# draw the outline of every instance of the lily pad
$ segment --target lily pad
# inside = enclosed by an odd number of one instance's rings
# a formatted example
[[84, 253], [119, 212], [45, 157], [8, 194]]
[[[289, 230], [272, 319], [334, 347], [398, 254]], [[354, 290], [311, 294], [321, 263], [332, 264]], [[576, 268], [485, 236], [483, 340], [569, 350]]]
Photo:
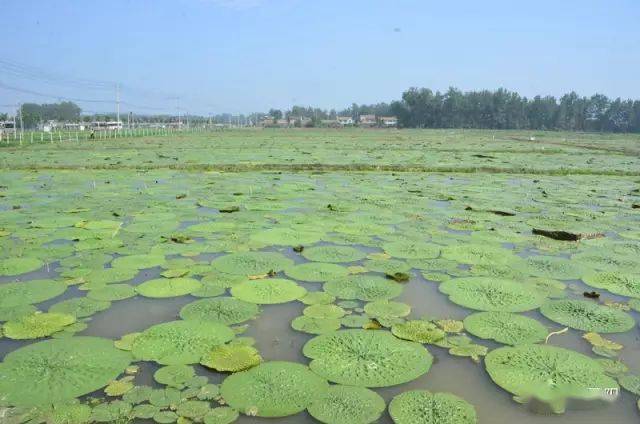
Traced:
[[236, 372], [245, 370], [258, 365], [263, 361], [257, 349], [251, 346], [240, 344], [230, 344], [215, 347], [204, 355], [200, 362], [202, 365], [220, 372]]
[[337, 318], [317, 318], [306, 316], [299, 316], [292, 320], [291, 327], [295, 330], [311, 334], [322, 334], [331, 332], [337, 330], [341, 327], [341, 321]]
[[302, 256], [311, 261], [317, 262], [334, 263], [345, 263], [357, 261], [366, 258], [366, 253], [350, 246], [337, 246], [328, 245], [324, 246], [320, 246], [307, 248], [302, 252]]
[[383, 397], [368, 388], [338, 385], [332, 385], [323, 396], [314, 401], [307, 409], [311, 416], [322, 423], [333, 424], [368, 424], [374, 422], [380, 418], [386, 407]]
[[412, 390], [400, 394], [394, 397], [389, 405], [389, 412], [395, 424], [474, 424], [478, 421], [474, 407], [463, 399], [450, 393], [434, 393], [424, 390]]
[[179, 365], [170, 365], [159, 368], [153, 375], [155, 382], [180, 389], [182, 389], [189, 380], [195, 376], [195, 369], [191, 366], [181, 364]]
[[136, 291], [143, 296], [153, 298], [164, 298], [181, 296], [189, 294], [202, 288], [202, 284], [197, 280], [189, 278], [160, 278], [147, 281], [137, 286]]
[[408, 259], [430, 259], [437, 258], [440, 253], [440, 246], [433, 244], [424, 242], [408, 240], [397, 241], [383, 244], [382, 247], [385, 251], [387, 253], [393, 257]]
[[228, 274], [248, 276], [268, 274], [271, 271], [278, 272], [293, 265], [292, 260], [278, 253], [272, 252], [241, 252], [222, 256], [213, 260], [211, 264], [215, 270]]
[[204, 416], [203, 420], [204, 424], [230, 424], [234, 422], [238, 419], [239, 413], [235, 409], [228, 407], [218, 407], [210, 410], [208, 414]]
[[619, 387], [616, 382], [605, 374], [603, 369], [597, 361], [575, 351], [548, 345], [521, 345], [514, 347], [501, 347], [490, 352], [485, 358], [485, 366], [492, 380], [499, 386], [517, 396], [525, 398], [533, 396], [542, 400], [554, 401], [570, 397], [590, 399], [599, 395], [601, 390]]
[[10, 321], [4, 324], [2, 329], [4, 333], [5, 337], [13, 339], [32, 339], [49, 336], [64, 329], [65, 327], [74, 323], [76, 319], [73, 315], [54, 313], [43, 313], [37, 312], [32, 314], [23, 316], [14, 321]]
[[23, 282], [13, 282], [0, 284], [0, 308], [7, 308], [19, 306], [39, 303], [57, 296], [65, 292], [67, 285], [60, 281], [48, 280], [32, 280]]
[[164, 255], [144, 254], [136, 254], [132, 255], [122, 256], [114, 259], [111, 264], [113, 268], [119, 268], [131, 270], [137, 270], [150, 268], [162, 265], [165, 261]]
[[540, 311], [544, 316], [553, 321], [569, 327], [585, 331], [589, 331], [601, 333], [609, 333], [624, 332], [629, 330], [634, 327], [635, 322], [632, 316], [623, 311], [594, 303], [586, 300], [574, 300], [565, 299], [561, 300], [550, 300], [541, 306]]
[[379, 300], [365, 304], [364, 311], [370, 316], [378, 318], [389, 318], [404, 317], [410, 314], [411, 309], [410, 305], [404, 303], [385, 300]]
[[333, 332], [317, 336], [306, 343], [303, 349], [304, 355], [311, 359], [310, 368], [315, 372], [333, 382], [340, 384], [368, 387], [377, 387], [392, 386], [413, 380], [428, 371], [431, 365], [433, 358], [427, 350], [419, 344], [395, 338], [392, 334], [386, 331], [374, 331], [353, 329]]
[[30, 257], [15, 257], [17, 258], [0, 259], [0, 276], [11, 276], [18, 275], [30, 272], [37, 270], [43, 266], [43, 262], [39, 259]]
[[0, 365], [0, 389], [5, 401], [14, 406], [30, 406], [60, 403], [98, 390], [122, 373], [132, 360], [130, 354], [115, 348], [111, 340], [92, 337], [70, 337], [72, 338], [46, 340], [23, 347], [9, 353]]
[[540, 292], [529, 286], [523, 285], [510, 280], [482, 277], [471, 277], [467, 278], [458, 278], [445, 281], [438, 286], [440, 291], [449, 295], [450, 300], [455, 303], [473, 309], [487, 311], [518, 312], [525, 311], [537, 308], [544, 302], [545, 298]]
[[316, 399], [324, 394], [329, 387], [326, 381], [309, 370], [306, 366], [292, 362], [275, 361], [267, 362], [243, 372], [235, 373], [225, 379], [221, 388], [221, 393], [226, 402], [233, 408], [239, 411], [262, 417], [282, 417], [295, 414], [305, 409]]
[[199, 362], [201, 357], [214, 347], [225, 343], [234, 337], [233, 331], [225, 325], [215, 322], [190, 321], [175, 321], [154, 325], [135, 338], [132, 347], [132, 353], [138, 358], [144, 360], [152, 360], [164, 365], [193, 364]]
[[108, 309], [111, 304], [110, 302], [91, 299], [86, 297], [81, 297], [64, 300], [53, 305], [49, 308], [49, 312], [68, 314], [73, 315], [78, 318], [84, 318], [92, 315], [98, 312]]
[[329, 319], [335, 319], [343, 317], [346, 313], [344, 309], [336, 305], [331, 304], [327, 305], [320, 304], [306, 307], [303, 311], [304, 315], [312, 318]]
[[609, 272], [605, 272], [589, 273], [582, 277], [583, 281], [590, 286], [607, 290], [612, 293], [629, 297], [640, 298], [640, 274], [629, 274], [616, 271], [611, 271]]
[[252, 319], [258, 315], [260, 311], [259, 307], [254, 303], [247, 302], [231, 297], [220, 297], [222, 298], [204, 299], [195, 301], [184, 306], [180, 311], [180, 318], [187, 320], [194, 320], [219, 322], [226, 325], [237, 324]]
[[305, 289], [291, 280], [274, 278], [270, 279], [251, 280], [233, 287], [231, 290], [232, 295], [237, 298], [244, 301], [259, 304], [276, 304], [289, 302], [304, 297], [307, 293]]
[[420, 343], [432, 344], [444, 338], [447, 333], [432, 322], [420, 320], [413, 320], [402, 323], [396, 324], [391, 327], [392, 334], [400, 339], [412, 341]]
[[468, 332], [478, 337], [485, 339], [492, 339], [500, 343], [513, 345], [538, 343], [546, 339], [548, 331], [543, 325], [534, 319], [520, 315], [506, 312], [479, 312], [467, 316], [464, 320], [464, 326]]
[[92, 289], [87, 293], [87, 297], [91, 299], [102, 301], [114, 301], [126, 299], [135, 296], [136, 292], [135, 288], [127, 284], [113, 284], [100, 288]]
[[366, 301], [373, 301], [393, 298], [399, 296], [404, 288], [401, 285], [395, 282], [382, 277], [365, 274], [359, 274], [328, 282], [323, 285], [324, 291], [339, 298], [349, 300], [356, 299]]
[[309, 282], [323, 282], [347, 276], [349, 272], [347, 268], [343, 266], [331, 263], [312, 262], [298, 265], [285, 269], [285, 274], [289, 277], [297, 280]]

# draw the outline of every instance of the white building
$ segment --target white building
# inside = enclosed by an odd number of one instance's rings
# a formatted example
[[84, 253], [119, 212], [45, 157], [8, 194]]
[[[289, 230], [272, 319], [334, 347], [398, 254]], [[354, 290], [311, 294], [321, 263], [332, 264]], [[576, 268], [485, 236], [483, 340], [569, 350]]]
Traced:
[[335, 119], [337, 119], [338, 124], [343, 126], [354, 125], [354, 121], [352, 117], [348, 116], [339, 116]]

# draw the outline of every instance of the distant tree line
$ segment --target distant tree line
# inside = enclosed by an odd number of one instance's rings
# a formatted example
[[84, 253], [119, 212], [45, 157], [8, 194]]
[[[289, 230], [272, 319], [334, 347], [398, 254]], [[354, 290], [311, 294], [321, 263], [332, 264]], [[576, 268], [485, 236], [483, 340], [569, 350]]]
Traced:
[[[328, 110], [315, 107], [294, 106], [289, 110], [270, 109], [267, 113], [258, 112], [246, 115], [221, 114], [209, 116], [190, 115], [181, 117], [182, 122], [188, 121], [194, 125], [217, 124], [256, 125], [266, 116], [276, 120], [308, 118], [304, 126], [318, 126], [325, 120], [335, 120], [337, 116], [352, 116], [357, 123], [359, 116], [370, 114], [378, 116], [397, 116], [401, 128], [451, 128], [516, 129], [615, 132], [631, 132], [640, 133], [640, 100], [611, 99], [601, 94], [584, 97], [572, 92], [557, 98], [550, 96], [528, 98], [506, 89], [474, 91], [463, 92], [453, 87], [444, 93], [426, 88], [411, 88], [403, 93], [401, 100], [385, 103], [366, 105], [353, 104], [344, 110]], [[51, 120], [71, 122], [98, 120], [115, 120], [115, 114], [83, 115], [80, 107], [71, 101], [51, 104], [26, 103], [22, 105], [22, 117], [25, 128], [35, 128], [39, 123]], [[137, 123], [166, 122], [176, 122], [179, 118], [174, 115], [137, 115], [129, 117], [123, 112], [119, 118], [126, 123], [128, 118]]]
[[600, 94], [589, 97], [582, 97], [574, 92], [564, 95], [558, 99], [552, 96], [528, 98], [504, 89], [463, 92], [455, 88], [450, 88], [447, 92], [443, 93], [425, 88], [411, 88], [403, 93], [402, 100], [390, 103], [390, 113], [398, 117], [401, 126], [415, 128], [453, 128], [520, 129], [582, 131], [640, 132], [640, 101], [612, 99]]
[[80, 120], [81, 109], [79, 106], [72, 102], [65, 101], [60, 103], [44, 104], [26, 103], [21, 106], [21, 112], [24, 128], [35, 128], [39, 123], [52, 120], [64, 122], [76, 122]]

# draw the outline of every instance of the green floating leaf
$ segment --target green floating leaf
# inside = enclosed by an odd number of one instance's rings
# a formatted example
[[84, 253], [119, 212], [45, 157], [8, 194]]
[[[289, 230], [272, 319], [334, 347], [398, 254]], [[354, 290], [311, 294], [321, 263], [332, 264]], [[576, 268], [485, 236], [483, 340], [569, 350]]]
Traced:
[[468, 332], [478, 337], [485, 339], [492, 339], [500, 343], [513, 345], [538, 343], [546, 339], [548, 332], [547, 328], [534, 319], [520, 315], [506, 312], [479, 312], [467, 316], [464, 320], [464, 326]]
[[225, 343], [234, 337], [233, 331], [223, 324], [212, 322], [190, 321], [175, 321], [154, 325], [135, 338], [132, 347], [132, 353], [138, 358], [144, 360], [152, 360], [164, 365], [193, 364], [199, 362], [201, 357], [214, 347]]
[[259, 314], [260, 310], [258, 306], [254, 303], [247, 302], [231, 297], [221, 297], [221, 298], [197, 300], [184, 306], [180, 312], [180, 318], [187, 320], [212, 321], [228, 325], [241, 323], [254, 318]]
[[483, 277], [471, 277], [467, 278], [458, 278], [445, 281], [438, 286], [439, 290], [448, 295], [451, 301], [457, 304], [473, 309], [485, 311], [520, 312], [537, 308], [544, 302], [545, 297], [534, 289], [511, 280], [507, 280]]
[[640, 396], [640, 376], [630, 374], [622, 376], [617, 380], [623, 388], [633, 394]]
[[43, 313], [37, 312], [32, 314], [22, 316], [14, 321], [10, 321], [4, 324], [3, 328], [4, 336], [13, 339], [32, 339], [49, 336], [64, 329], [67, 326], [72, 324], [77, 320], [74, 316], [66, 314], [50, 313]]
[[291, 321], [291, 327], [295, 330], [311, 334], [322, 334], [338, 330], [341, 326], [341, 321], [337, 318], [315, 318], [307, 316], [300, 316]]
[[186, 418], [193, 420], [197, 422], [202, 421], [205, 415], [210, 412], [211, 408], [210, 407], [209, 402], [205, 401], [193, 400], [188, 400], [179, 404], [176, 412], [178, 416]]
[[138, 270], [151, 268], [161, 266], [165, 261], [164, 255], [144, 254], [136, 254], [134, 255], [122, 256], [115, 259], [111, 262], [112, 267], [131, 270]]
[[134, 386], [133, 382], [134, 376], [128, 376], [121, 379], [112, 381], [108, 384], [104, 391], [107, 396], [111, 396], [113, 397], [117, 396], [121, 396], [131, 390]]
[[304, 315], [312, 318], [316, 318], [335, 319], [343, 317], [346, 313], [344, 309], [336, 305], [330, 304], [320, 304], [306, 307], [303, 311]]
[[379, 395], [368, 388], [337, 385], [332, 385], [323, 396], [314, 401], [307, 409], [311, 416], [323, 423], [332, 424], [368, 424], [374, 422], [380, 418], [386, 407], [384, 399]]
[[236, 421], [239, 417], [239, 413], [235, 409], [228, 407], [218, 407], [210, 410], [210, 412], [206, 415], [205, 415], [203, 420], [204, 424], [230, 424]]
[[589, 273], [582, 277], [583, 281], [588, 285], [594, 287], [607, 290], [612, 293], [625, 296], [640, 298], [640, 275], [634, 274], [636, 275], [615, 271], [611, 271], [609, 272], [605, 272]]
[[532, 396], [545, 401], [554, 401], [571, 397], [576, 398], [594, 398], [602, 394], [601, 390], [619, 387], [615, 381], [604, 373], [603, 368], [593, 359], [574, 351], [548, 345], [521, 345], [514, 347], [501, 347], [490, 352], [485, 358], [486, 369], [493, 381], [504, 389], [517, 396], [525, 398]]
[[323, 291], [317, 291], [313, 292], [307, 292], [307, 294], [299, 300], [303, 303], [307, 305], [322, 304], [331, 304], [336, 300], [335, 296], [334, 296]]
[[33, 406], [60, 403], [98, 390], [122, 373], [132, 360], [130, 354], [115, 348], [111, 340], [92, 337], [72, 337], [65, 339], [52, 339], [25, 346], [9, 353], [0, 365], [0, 390], [6, 402], [15, 406]]
[[91, 408], [87, 405], [73, 402], [64, 404], [54, 405], [52, 410], [47, 415], [47, 424], [82, 424], [89, 423], [91, 418], [92, 412]]
[[583, 267], [567, 259], [550, 256], [531, 256], [526, 259], [527, 270], [529, 275], [563, 280], [574, 279], [578, 279], [582, 274]]
[[24, 282], [16, 282], [4, 283], [0, 285], [0, 308], [9, 308], [39, 303], [55, 297], [65, 292], [67, 285], [63, 282], [51, 280], [32, 280]]
[[111, 303], [107, 301], [101, 301], [92, 299], [85, 297], [79, 297], [66, 300], [56, 303], [49, 308], [49, 312], [68, 314], [73, 315], [78, 318], [83, 318], [88, 317], [100, 311], [107, 310], [111, 305]]
[[305, 409], [317, 398], [323, 395], [328, 388], [327, 382], [312, 372], [305, 366], [297, 363], [278, 361], [264, 363], [246, 371], [232, 374], [224, 380], [221, 389], [222, 396], [231, 407], [246, 414], [255, 415], [261, 417], [282, 417], [295, 414]]
[[394, 397], [389, 405], [389, 412], [395, 424], [475, 424], [477, 420], [475, 409], [473, 406], [461, 398], [449, 393], [434, 393], [424, 390], [412, 390], [400, 394]]
[[307, 293], [305, 289], [294, 282], [290, 280], [275, 278], [267, 279], [251, 280], [231, 288], [231, 294], [238, 299], [248, 302], [259, 304], [271, 304], [286, 303], [304, 297]]
[[393, 335], [401, 339], [422, 343], [432, 344], [444, 338], [446, 333], [432, 322], [420, 320], [413, 320], [393, 325], [391, 329]]
[[271, 271], [278, 272], [293, 265], [292, 260], [278, 253], [270, 252], [241, 252], [222, 256], [213, 260], [211, 264], [215, 270], [227, 274], [248, 276], [268, 274]]
[[364, 311], [370, 316], [378, 318], [391, 318], [404, 317], [410, 314], [411, 309], [410, 305], [403, 303], [384, 300], [380, 300], [365, 304]]
[[475, 265], [480, 264], [494, 264], [517, 263], [519, 258], [509, 250], [499, 247], [495, 247], [483, 244], [472, 244], [467, 243], [463, 244], [456, 244], [445, 247], [442, 251], [442, 257], [456, 262]]
[[113, 284], [100, 288], [92, 289], [87, 293], [87, 297], [91, 299], [102, 301], [114, 301], [123, 300], [135, 296], [136, 292], [135, 288], [127, 284]]
[[343, 266], [331, 263], [312, 262], [298, 265], [285, 269], [285, 274], [289, 277], [298, 280], [308, 282], [323, 282], [347, 276], [349, 272], [347, 268]]
[[307, 248], [302, 252], [302, 256], [311, 261], [317, 262], [334, 263], [345, 263], [357, 261], [366, 258], [366, 253], [355, 248], [347, 246], [335, 246], [327, 245], [325, 246], [320, 246]]
[[189, 278], [161, 278], [147, 281], [137, 286], [136, 290], [140, 295], [151, 298], [164, 298], [181, 296], [189, 294], [202, 288], [202, 284], [197, 280]]
[[380, 387], [396, 385], [413, 380], [428, 371], [434, 357], [420, 344], [397, 339], [390, 333], [386, 331], [373, 331], [353, 329], [333, 332], [317, 336], [306, 343], [303, 349], [304, 355], [311, 359], [310, 368], [315, 372], [333, 382], [340, 384], [368, 387]]
[[170, 365], [159, 368], [153, 375], [155, 382], [180, 389], [184, 387], [189, 380], [195, 376], [195, 370], [192, 366], [184, 365]]
[[133, 342], [141, 333], [137, 332], [136, 333], [132, 333], [123, 335], [120, 340], [118, 340], [114, 341], [114, 346], [120, 350], [131, 351]]
[[488, 348], [484, 346], [470, 343], [459, 346], [454, 346], [449, 349], [449, 354], [456, 356], [469, 357], [476, 362], [479, 362], [479, 357], [487, 354]]
[[582, 300], [570, 300], [550, 300], [541, 306], [540, 311], [544, 316], [553, 321], [569, 327], [585, 331], [590, 331], [602, 333], [609, 333], [624, 332], [629, 330], [635, 326], [635, 322], [632, 316], [623, 311], [605, 306], [599, 305], [590, 301]]
[[257, 349], [251, 346], [239, 344], [230, 344], [215, 347], [204, 355], [200, 362], [203, 366], [222, 372], [236, 372], [245, 370], [258, 365], [263, 361]]
[[39, 269], [43, 266], [43, 262], [40, 259], [28, 257], [15, 257], [17, 258], [0, 259], [0, 276], [11, 276], [18, 275], [34, 271]]
[[437, 258], [440, 254], [440, 246], [433, 244], [419, 241], [407, 240], [397, 241], [383, 244], [382, 247], [385, 251], [387, 253], [393, 257], [408, 259], [430, 259]]
[[323, 285], [324, 290], [328, 293], [342, 299], [350, 300], [355, 299], [366, 301], [372, 301], [395, 298], [401, 294], [403, 290], [402, 285], [382, 277], [364, 274], [360, 274], [328, 282]]
[[116, 400], [108, 403], [103, 403], [96, 406], [93, 409], [91, 418], [93, 422], [104, 423], [110, 423], [117, 422], [121, 420], [126, 420], [132, 410], [132, 405], [120, 400]]

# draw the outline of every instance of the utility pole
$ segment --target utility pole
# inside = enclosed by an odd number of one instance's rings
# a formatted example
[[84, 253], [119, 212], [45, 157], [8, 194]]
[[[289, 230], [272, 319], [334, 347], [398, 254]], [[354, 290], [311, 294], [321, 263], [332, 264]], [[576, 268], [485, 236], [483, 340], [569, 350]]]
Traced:
[[178, 119], [178, 129], [181, 129], [181, 116], [180, 101], [180, 97], [176, 97], [177, 101]]
[[120, 94], [119, 85], [120, 84], [116, 83], [116, 120], [119, 124], [120, 120]]
[[23, 118], [22, 111], [22, 105], [20, 104], [18, 105], [19, 109], [20, 118], [21, 130], [21, 138], [24, 132]]

